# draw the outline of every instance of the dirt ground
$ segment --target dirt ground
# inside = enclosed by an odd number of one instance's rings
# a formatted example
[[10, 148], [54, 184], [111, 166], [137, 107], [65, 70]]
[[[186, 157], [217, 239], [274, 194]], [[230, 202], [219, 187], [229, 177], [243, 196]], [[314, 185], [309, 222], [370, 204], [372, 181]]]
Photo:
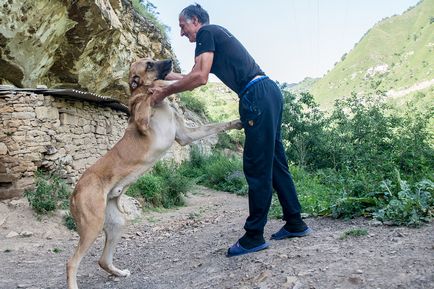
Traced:
[[[361, 219], [345, 221], [326, 218], [307, 218], [307, 222], [315, 232], [309, 237], [272, 241], [269, 249], [253, 254], [229, 258], [225, 256], [227, 248], [243, 234], [242, 228], [247, 212], [247, 198], [197, 187], [187, 198], [187, 206], [178, 209], [159, 212], [148, 212], [140, 219], [129, 222], [115, 255], [115, 264], [122, 269], [128, 268], [132, 274], [127, 279], [110, 276], [98, 266], [97, 262], [102, 250], [103, 236], [99, 238], [81, 264], [78, 278], [80, 288], [121, 288], [136, 289], [159, 288], [293, 288], [434, 288], [434, 223], [429, 224], [417, 229], [383, 226], [377, 222]], [[25, 199], [0, 202], [0, 288], [66, 288], [65, 264], [78, 240], [77, 234], [66, 229], [62, 224], [60, 216], [37, 219], [29, 208]], [[344, 232], [353, 228], [363, 228], [368, 230], [368, 236], [341, 238]], [[282, 226], [282, 221], [270, 220], [266, 227], [266, 238]]]

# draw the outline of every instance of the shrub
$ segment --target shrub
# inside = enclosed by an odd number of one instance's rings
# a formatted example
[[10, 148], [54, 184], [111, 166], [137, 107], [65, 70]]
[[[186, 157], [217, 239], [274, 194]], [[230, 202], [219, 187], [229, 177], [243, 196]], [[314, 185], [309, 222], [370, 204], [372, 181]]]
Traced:
[[194, 112], [205, 117], [207, 114], [205, 104], [198, 99], [192, 96], [191, 92], [183, 92], [185, 93], [180, 93], [180, 97], [181, 105]]
[[[430, 123], [433, 107], [428, 107], [423, 113], [417, 110], [415, 104], [410, 103], [404, 112], [394, 110], [386, 104], [380, 96], [361, 96], [354, 93], [349, 97], [337, 100], [331, 114], [325, 116], [318, 108], [311, 95], [307, 94], [295, 95], [285, 90], [283, 85], [285, 104], [282, 123], [282, 134], [288, 158], [298, 166], [305, 169], [302, 175], [309, 175], [314, 177], [316, 184], [307, 195], [304, 187], [307, 183], [301, 178], [295, 177], [300, 199], [307, 212], [312, 211], [318, 214], [330, 214], [335, 217], [371, 216], [375, 212], [382, 219], [395, 219], [397, 223], [410, 225], [424, 220], [426, 215], [418, 207], [419, 199], [414, 197], [400, 198], [387, 198], [376, 192], [381, 191], [380, 184], [395, 179], [397, 175], [408, 182], [408, 187], [413, 189], [419, 180], [432, 178], [434, 159], [434, 153]], [[391, 190], [397, 196], [399, 191], [409, 191], [400, 188], [399, 181]], [[325, 189], [329, 197], [317, 193], [315, 186]]]
[[215, 189], [243, 195], [247, 193], [247, 185], [242, 168], [242, 162], [240, 158], [235, 156], [227, 156], [218, 151], [215, 151], [209, 156], [202, 154], [197, 147], [193, 147], [190, 156], [190, 160], [183, 163], [182, 167], [183, 174], [192, 178], [196, 179], [197, 183]]
[[38, 170], [35, 175], [35, 185], [33, 189], [27, 190], [24, 193], [29, 202], [30, 206], [39, 214], [46, 214], [57, 209], [64, 209], [68, 208], [69, 204], [70, 189], [66, 183], [55, 173], [45, 173]]
[[142, 176], [127, 190], [127, 194], [130, 196], [143, 199], [145, 203], [148, 207], [159, 207], [170, 208], [175, 206], [179, 206], [184, 204], [183, 196], [191, 186], [193, 182], [188, 178], [180, 173], [180, 170], [173, 164], [169, 163], [159, 162], [155, 166], [151, 172]]

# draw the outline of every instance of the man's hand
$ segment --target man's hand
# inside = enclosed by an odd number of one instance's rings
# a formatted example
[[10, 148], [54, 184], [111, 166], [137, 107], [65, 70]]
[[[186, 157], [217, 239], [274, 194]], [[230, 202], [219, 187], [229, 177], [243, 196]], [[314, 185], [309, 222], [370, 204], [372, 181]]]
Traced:
[[164, 100], [164, 99], [167, 95], [165, 92], [165, 88], [163, 87], [154, 87], [148, 89], [148, 92], [152, 93], [150, 103], [151, 106], [153, 106], [158, 103]]

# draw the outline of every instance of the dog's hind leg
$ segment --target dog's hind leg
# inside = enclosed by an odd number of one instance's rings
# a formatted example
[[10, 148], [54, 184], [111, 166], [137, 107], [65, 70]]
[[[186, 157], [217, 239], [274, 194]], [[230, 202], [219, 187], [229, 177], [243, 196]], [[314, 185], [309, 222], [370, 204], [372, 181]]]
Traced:
[[[102, 230], [104, 221], [105, 198], [93, 193], [87, 194], [82, 194], [74, 196], [71, 200], [71, 211], [77, 224], [77, 230], [80, 237], [78, 245], [73, 256], [67, 261], [67, 277], [68, 289], [78, 289], [76, 277], [78, 268], [81, 261]], [[79, 198], [83, 196], [93, 196], [93, 198]], [[89, 203], [94, 205], [91, 207], [87, 206]]]
[[121, 237], [122, 232], [122, 228], [125, 223], [124, 217], [122, 213], [119, 209], [117, 203], [120, 196], [115, 198], [109, 199], [107, 203], [106, 214], [104, 227], [105, 237], [106, 237], [104, 249], [101, 257], [99, 261], [99, 265], [105, 270], [109, 273], [115, 275], [115, 276], [126, 277], [130, 275], [130, 270], [121, 270], [117, 268], [113, 265], [113, 256], [115, 248]]

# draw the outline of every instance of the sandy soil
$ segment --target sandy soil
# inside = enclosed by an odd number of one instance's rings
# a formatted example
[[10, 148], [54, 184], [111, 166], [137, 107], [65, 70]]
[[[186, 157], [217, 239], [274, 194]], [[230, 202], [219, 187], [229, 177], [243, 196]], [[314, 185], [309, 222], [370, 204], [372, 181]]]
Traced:
[[[309, 218], [305, 220], [315, 232], [309, 237], [272, 241], [269, 249], [253, 254], [229, 258], [225, 256], [226, 249], [244, 233], [242, 229], [247, 212], [247, 198], [200, 188], [188, 195], [186, 207], [162, 212], [148, 212], [140, 219], [129, 222], [115, 256], [115, 264], [122, 269], [128, 268], [132, 274], [127, 279], [110, 276], [98, 266], [97, 262], [102, 250], [103, 236], [99, 238], [81, 264], [78, 277], [80, 288], [126, 288], [131, 289], [166, 288], [331, 288], [434, 288], [434, 223], [416, 229], [384, 226], [377, 222], [361, 219], [345, 221], [326, 218]], [[62, 224], [60, 215], [37, 219], [28, 206], [26, 200], [0, 201], [0, 288], [66, 288], [65, 264], [78, 240], [77, 234], [67, 230]], [[370, 233], [365, 236], [342, 239], [343, 232], [353, 228], [365, 228]], [[267, 238], [282, 226], [282, 221], [270, 220], [266, 228]]]

